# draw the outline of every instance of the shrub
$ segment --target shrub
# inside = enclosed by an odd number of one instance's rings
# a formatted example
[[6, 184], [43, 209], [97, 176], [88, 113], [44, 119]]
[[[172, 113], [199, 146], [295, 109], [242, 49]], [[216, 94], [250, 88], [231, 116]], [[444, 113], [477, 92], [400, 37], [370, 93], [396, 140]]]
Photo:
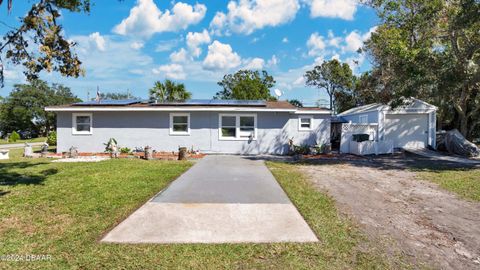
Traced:
[[122, 147], [124, 148], [120, 148], [120, 153], [125, 154], [127, 154], [131, 152], [131, 149], [127, 147]]
[[301, 146], [296, 145], [292, 146], [294, 147], [294, 153], [297, 154], [301, 154], [306, 155], [310, 153], [310, 147], [308, 145], [304, 144], [305, 145], [299, 145]]
[[15, 131], [13, 131], [9, 137], [8, 141], [11, 142], [15, 142], [20, 139], [20, 135]]
[[57, 145], [57, 135], [56, 131], [51, 131], [53, 132], [50, 132], [47, 138], [47, 144], [51, 145], [49, 146]]

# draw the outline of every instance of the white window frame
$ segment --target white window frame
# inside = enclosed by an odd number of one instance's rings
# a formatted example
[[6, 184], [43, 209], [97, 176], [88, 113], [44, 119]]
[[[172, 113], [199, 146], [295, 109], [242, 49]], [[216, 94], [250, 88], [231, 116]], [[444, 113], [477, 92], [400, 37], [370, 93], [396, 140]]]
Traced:
[[[170, 135], [181, 136], [189, 136], [190, 134], [190, 113], [170, 113], [170, 117], [169, 132]], [[187, 118], [187, 132], [181, 131], [174, 131], [173, 128], [173, 118], [176, 116], [186, 116]]]
[[364, 124], [368, 124], [368, 114], [362, 114], [364, 115], [359, 115], [359, 123]]
[[[313, 130], [313, 116], [311, 115], [302, 115], [298, 117], [298, 130], [301, 131], [309, 131]], [[309, 119], [310, 123], [310, 127], [307, 128], [303, 127], [301, 121], [303, 119]]]
[[[224, 140], [229, 141], [227, 140], [238, 141], [247, 141], [251, 140], [255, 141], [257, 138], [257, 114], [233, 114], [227, 113], [229, 114], [219, 114], [219, 118], [218, 135], [219, 140]], [[253, 117], [254, 119], [254, 125], [253, 138], [249, 137], [240, 137], [240, 117]], [[235, 117], [235, 128], [236, 132], [235, 133], [236, 137], [226, 137], [222, 136], [222, 117], [224, 116]]]
[[[93, 114], [91, 113], [73, 113], [72, 116], [72, 134], [75, 135], [92, 135], [93, 133]], [[79, 117], [80, 116], [88, 116], [90, 119], [90, 131], [77, 131], [77, 117]]]

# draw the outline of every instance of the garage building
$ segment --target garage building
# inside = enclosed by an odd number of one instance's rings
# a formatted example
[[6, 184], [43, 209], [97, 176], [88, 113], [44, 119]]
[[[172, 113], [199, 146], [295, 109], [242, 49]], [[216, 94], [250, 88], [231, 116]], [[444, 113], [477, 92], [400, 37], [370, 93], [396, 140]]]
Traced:
[[[358, 133], [369, 135], [369, 140], [378, 142], [387, 141], [393, 142], [393, 148], [414, 149], [418, 149], [430, 147], [436, 149], [436, 113], [437, 107], [420, 100], [412, 98], [406, 105], [398, 107], [394, 109], [387, 105], [377, 103], [353, 108], [338, 115], [348, 123], [344, 124], [354, 128], [349, 130], [364, 130]], [[344, 141], [348, 141], [352, 140], [354, 134], [349, 134], [352, 136], [342, 136], [342, 145], [340, 150], [343, 152], [348, 152], [348, 146]], [[343, 129], [348, 131], [348, 128]]]

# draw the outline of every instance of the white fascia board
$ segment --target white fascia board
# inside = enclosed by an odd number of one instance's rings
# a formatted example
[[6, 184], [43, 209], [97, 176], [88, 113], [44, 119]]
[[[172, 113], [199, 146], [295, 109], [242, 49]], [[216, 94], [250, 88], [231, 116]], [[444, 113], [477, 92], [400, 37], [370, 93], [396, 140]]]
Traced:
[[438, 109], [434, 108], [428, 109], [418, 109], [411, 108], [407, 109], [402, 109], [390, 111], [386, 111], [386, 114], [427, 114], [433, 112], [434, 112]]
[[298, 110], [294, 112], [294, 114], [311, 115], [309, 114], [321, 115], [325, 115], [323, 114], [329, 115], [333, 114], [329, 111], [306, 111]]
[[233, 112], [285, 112], [294, 113], [298, 110], [294, 109], [287, 109], [249, 108], [211, 108], [173, 107], [166, 108], [164, 107], [87, 107], [79, 106], [77, 107], [46, 107], [44, 111], [55, 112], [80, 112], [103, 111], [157, 111], [180, 112], [208, 111]]

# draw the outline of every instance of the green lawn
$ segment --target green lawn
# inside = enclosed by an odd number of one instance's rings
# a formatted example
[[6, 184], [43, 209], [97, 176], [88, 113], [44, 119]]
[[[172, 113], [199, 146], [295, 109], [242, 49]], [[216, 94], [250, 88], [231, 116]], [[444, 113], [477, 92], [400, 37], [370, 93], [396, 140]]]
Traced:
[[0, 261], [0, 269], [16, 269], [20, 268], [39, 269], [65, 268], [96, 269], [102, 268], [113, 269], [151, 269], [156, 268], [181, 269], [190, 268], [213, 269], [313, 269], [370, 269], [399, 268], [388, 265], [376, 249], [370, 248], [352, 224], [338, 217], [332, 199], [314, 190], [292, 164], [268, 163], [270, 168], [292, 200], [320, 239], [320, 243], [296, 244], [292, 243], [272, 244], [219, 244], [215, 245], [195, 244], [156, 245], [152, 244], [107, 244], [98, 242], [105, 233], [192, 165], [188, 162], [129, 160], [113, 160], [96, 163], [51, 163], [46, 159], [20, 159], [20, 149], [11, 152], [14, 159], [0, 162], [0, 206], [0, 255], [17, 254], [52, 255], [52, 261], [28, 262], [14, 262]]
[[27, 142], [31, 143], [36, 142], [44, 142], [46, 141], [46, 137], [37, 137], [39, 138], [35, 138], [24, 140], [18, 140], [15, 142], [8, 142], [7, 140], [1, 139], [0, 140], [0, 145], [11, 144], [18, 144]]
[[431, 168], [433, 169], [417, 172], [423, 179], [428, 180], [437, 183], [441, 187], [457, 194], [461, 197], [467, 199], [476, 201], [480, 201], [480, 169], [445, 169]]

